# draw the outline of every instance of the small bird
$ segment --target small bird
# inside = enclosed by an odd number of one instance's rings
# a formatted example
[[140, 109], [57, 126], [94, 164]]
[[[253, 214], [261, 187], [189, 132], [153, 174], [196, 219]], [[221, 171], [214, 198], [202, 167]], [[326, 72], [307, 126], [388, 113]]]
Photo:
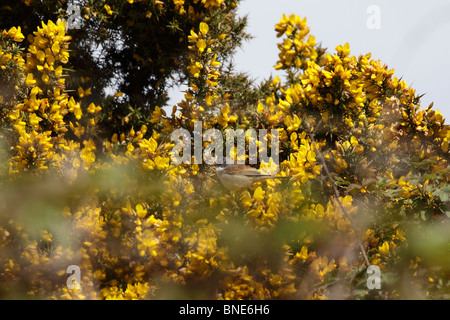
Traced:
[[250, 187], [254, 182], [269, 179], [279, 179], [290, 178], [286, 176], [278, 176], [262, 174], [259, 170], [253, 167], [242, 164], [220, 164], [215, 166], [216, 172], [221, 182], [227, 190], [234, 191], [243, 188]]

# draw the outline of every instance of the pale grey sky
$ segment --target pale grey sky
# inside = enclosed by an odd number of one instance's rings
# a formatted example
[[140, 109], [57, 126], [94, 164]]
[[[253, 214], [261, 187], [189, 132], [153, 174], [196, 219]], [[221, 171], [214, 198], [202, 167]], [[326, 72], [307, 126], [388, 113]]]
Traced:
[[[434, 109], [439, 109], [446, 119], [446, 125], [450, 122], [450, 0], [430, 0], [426, 1], [412, 0], [319, 0], [243, 0], [238, 7], [238, 14], [248, 16], [248, 27], [246, 31], [255, 37], [246, 43], [237, 51], [234, 60], [238, 70], [246, 72], [259, 82], [271, 75], [283, 75], [273, 68], [278, 58], [277, 43], [282, 42], [276, 35], [274, 28], [284, 13], [288, 15], [293, 13], [306, 18], [312, 34], [330, 52], [334, 52], [335, 47], [349, 42], [353, 56], [372, 52], [372, 58], [379, 59], [390, 68], [395, 70], [395, 75], [404, 80], [420, 94], [426, 93], [422, 100], [422, 109], [434, 102]], [[370, 6], [379, 7], [379, 29], [368, 29], [367, 22], [372, 16], [372, 12], [366, 13]], [[183, 98], [185, 88], [175, 88], [169, 92], [170, 100], [168, 110]]]
[[[434, 107], [444, 114], [448, 125], [450, 121], [450, 30], [450, 0], [430, 0], [426, 1], [408, 0], [370, 0], [346, 0], [342, 1], [330, 0], [313, 1], [309, 0], [243, 0], [239, 6], [239, 15], [248, 15], [248, 32], [254, 36], [235, 56], [235, 62], [238, 70], [247, 72], [259, 81], [271, 75], [281, 74], [273, 69], [278, 57], [277, 43], [281, 42], [273, 28], [285, 12], [286, 16], [291, 13], [307, 18], [312, 33], [321, 44], [333, 53], [335, 46], [348, 42], [353, 55], [372, 53], [372, 58], [379, 59], [389, 67], [395, 69], [395, 75], [402, 78], [420, 94], [426, 94], [422, 99], [423, 109], [434, 101]], [[380, 29], [369, 29], [366, 22], [372, 15], [366, 11], [372, 5], [379, 7]]]

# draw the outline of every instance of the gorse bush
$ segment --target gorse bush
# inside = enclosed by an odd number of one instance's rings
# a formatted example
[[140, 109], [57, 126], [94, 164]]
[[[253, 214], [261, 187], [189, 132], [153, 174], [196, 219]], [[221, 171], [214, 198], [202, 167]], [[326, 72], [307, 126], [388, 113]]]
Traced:
[[[81, 1], [81, 28], [66, 30], [67, 8], [58, 2], [21, 1], [14, 5], [37, 12], [21, 26], [5, 25], [0, 37], [0, 298], [42, 299], [281, 299], [367, 298], [398, 299], [415, 298], [448, 299], [450, 188], [449, 149], [450, 129], [437, 109], [420, 107], [420, 96], [386, 66], [367, 55], [353, 56], [347, 43], [329, 51], [316, 43], [305, 20], [295, 15], [283, 16], [276, 26], [280, 53], [274, 69], [285, 71], [285, 78], [273, 77], [256, 86], [246, 75], [235, 72], [231, 62], [234, 49], [250, 36], [244, 33], [245, 20], [236, 16], [237, 1], [218, 0], [130, 1]], [[256, 182], [252, 187], [233, 192], [226, 191], [208, 164], [173, 164], [170, 156], [175, 144], [170, 135], [178, 128], [194, 134], [194, 122], [202, 121], [203, 129], [279, 129], [280, 174], [291, 178]], [[186, 94], [169, 115], [165, 111], [169, 82], [188, 84]], [[366, 282], [370, 264], [381, 268], [381, 290], [370, 290]], [[79, 266], [81, 288], [69, 288], [67, 267]]]

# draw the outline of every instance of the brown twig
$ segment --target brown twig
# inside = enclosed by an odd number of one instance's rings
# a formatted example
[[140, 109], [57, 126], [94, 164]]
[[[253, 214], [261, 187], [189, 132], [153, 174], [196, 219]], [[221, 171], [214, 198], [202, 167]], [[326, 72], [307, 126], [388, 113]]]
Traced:
[[[349, 221], [357, 238], [358, 244], [360, 248], [365, 262], [368, 267], [370, 263], [361, 240], [360, 234], [356, 225], [350, 215], [345, 208], [342, 203], [340, 199], [340, 195], [335, 182], [330, 172], [323, 156], [319, 149], [318, 149], [315, 141], [314, 134], [315, 129], [311, 131], [311, 127], [307, 121], [306, 124], [310, 132], [309, 134], [311, 138], [314, 148], [319, 156], [326, 174], [333, 188], [336, 197], [336, 201], [338, 204], [341, 211]], [[322, 123], [320, 119], [318, 126]]]

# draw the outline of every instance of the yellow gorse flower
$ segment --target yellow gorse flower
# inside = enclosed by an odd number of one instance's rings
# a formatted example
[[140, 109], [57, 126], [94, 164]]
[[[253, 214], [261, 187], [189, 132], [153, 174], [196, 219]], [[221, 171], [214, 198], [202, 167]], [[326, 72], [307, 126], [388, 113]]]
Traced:
[[[304, 18], [284, 15], [275, 28], [280, 39], [276, 69], [287, 70], [289, 78], [277, 77], [267, 82], [264, 91], [242, 109], [237, 94], [224, 85], [228, 78], [222, 69], [217, 48], [226, 44], [233, 35], [216, 35], [216, 26], [206, 18], [185, 35], [189, 53], [183, 61], [188, 85], [185, 98], [174, 107], [172, 114], [157, 106], [142, 113], [134, 123], [131, 115], [124, 115], [122, 125], [102, 137], [98, 130], [99, 124], [111, 115], [88, 96], [95, 90], [86, 87], [84, 78], [74, 91], [65, 90], [69, 40], [63, 21], [43, 23], [29, 38], [27, 54], [13, 53], [11, 42], [24, 39], [19, 27], [3, 31], [0, 52], [0, 72], [13, 72], [17, 85], [12, 97], [2, 92], [0, 99], [4, 113], [0, 120], [6, 129], [1, 131], [0, 157], [4, 184], [20, 180], [25, 173], [39, 178], [39, 187], [26, 186], [26, 201], [17, 201], [0, 226], [0, 251], [0, 264], [5, 282], [0, 283], [0, 292], [16, 281], [29, 285], [29, 296], [57, 299], [149, 299], [165, 293], [164, 287], [188, 288], [193, 284], [214, 284], [211, 297], [219, 299], [327, 298], [336, 275], [364, 282], [365, 278], [355, 278], [364, 269], [359, 240], [370, 262], [384, 271], [392, 261], [399, 260], [402, 246], [417, 250], [405, 223], [396, 221], [398, 212], [412, 220], [415, 202], [425, 199], [431, 204], [421, 215], [441, 213], [445, 199], [446, 176], [441, 175], [448, 167], [448, 144], [450, 132], [439, 112], [418, 109], [414, 92], [385, 66], [368, 55], [352, 57], [349, 44], [337, 46], [334, 53], [327, 53], [317, 45]], [[281, 162], [261, 163], [260, 171], [289, 176], [289, 180], [271, 179], [234, 193], [225, 193], [208, 166], [191, 162], [174, 167], [169, 154], [175, 145], [170, 140], [171, 133], [179, 128], [192, 132], [195, 122], [201, 120], [204, 129], [251, 128], [279, 129]], [[193, 0], [151, 1], [151, 8], [192, 17], [197, 7], [218, 8], [231, 5], [225, 1]], [[419, 283], [422, 271], [426, 270], [427, 286], [440, 282], [433, 269], [425, 269], [419, 256], [407, 261], [409, 276]], [[33, 209], [49, 217], [49, 229], [36, 227], [36, 232], [30, 234], [19, 218]], [[421, 180], [405, 169], [404, 159], [420, 158], [431, 162], [429, 176]], [[74, 260], [82, 271], [82, 289], [69, 289], [60, 281]], [[108, 4], [101, 5], [103, 16], [116, 14]], [[158, 13], [144, 12], [148, 22], [159, 19]], [[380, 224], [377, 218], [384, 215], [383, 210], [389, 215], [389, 224]], [[39, 193], [36, 210], [34, 206], [34, 192]], [[387, 298], [397, 294], [382, 289]], [[330, 169], [334, 184], [325, 175]], [[139, 0], [123, 4], [136, 6]], [[144, 59], [136, 54], [134, 60]]]

